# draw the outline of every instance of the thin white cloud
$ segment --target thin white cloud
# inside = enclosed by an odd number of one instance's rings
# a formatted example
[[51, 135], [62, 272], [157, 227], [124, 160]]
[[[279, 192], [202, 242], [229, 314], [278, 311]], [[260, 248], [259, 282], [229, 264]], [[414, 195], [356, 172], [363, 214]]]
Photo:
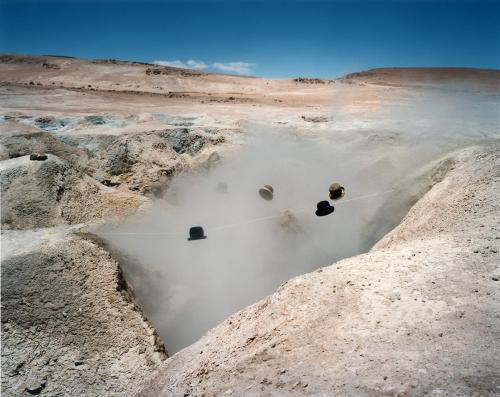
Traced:
[[162, 60], [156, 60], [158, 61], [153, 61], [153, 65], [154, 64], [162, 66], [168, 66], [172, 67], [183, 68], [199, 70], [203, 70], [208, 68], [209, 66], [205, 63], [203, 61], [189, 60], [187, 62], [183, 62], [179, 60], [170, 61]]
[[206, 64], [202, 61], [188, 60], [187, 63], [188, 67], [194, 69], [200, 70], [208, 68], [208, 65]]
[[255, 65], [250, 63], [244, 62], [229, 62], [227, 63], [215, 62], [211, 65], [213, 69], [219, 70], [224, 72], [242, 74], [248, 74], [252, 73], [252, 67]]
[[225, 73], [244, 74], [252, 74], [252, 69], [255, 65], [250, 63], [244, 62], [226, 62], [228, 63], [218, 62], [206, 63], [202, 61], [193, 60], [189, 60], [185, 62], [178, 60], [169, 61], [167, 60], [156, 60], [151, 63], [162, 66], [167, 66], [172, 67], [192, 69], [199, 70], [204, 70], [208, 69], [225, 72]]

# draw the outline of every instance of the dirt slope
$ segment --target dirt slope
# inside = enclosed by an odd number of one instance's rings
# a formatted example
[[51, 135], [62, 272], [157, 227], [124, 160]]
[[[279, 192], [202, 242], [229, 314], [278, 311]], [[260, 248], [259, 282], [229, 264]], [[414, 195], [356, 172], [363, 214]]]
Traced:
[[500, 388], [499, 312], [500, 242], [500, 159], [497, 146], [471, 148], [452, 155], [454, 166], [440, 183], [436, 185], [414, 206], [401, 224], [368, 253], [341, 261], [333, 265], [293, 279], [281, 286], [275, 294], [233, 315], [196, 343], [167, 360], [159, 374], [145, 387], [139, 396], [213, 396], [218, 395], [253, 396], [355, 395], [360, 396], [404, 395], [418, 396], [498, 395]]
[[[39, 395], [60, 396], [119, 396], [134, 392], [141, 382], [150, 376], [166, 356], [163, 344], [158, 338], [155, 331], [137, 310], [117, 263], [106, 251], [87, 238], [69, 234], [62, 229], [45, 229], [35, 232], [19, 231], [3, 232], [2, 243], [9, 246], [9, 239], [20, 242], [18, 251], [2, 252], [2, 396]], [[33, 244], [37, 240], [42, 243]]]

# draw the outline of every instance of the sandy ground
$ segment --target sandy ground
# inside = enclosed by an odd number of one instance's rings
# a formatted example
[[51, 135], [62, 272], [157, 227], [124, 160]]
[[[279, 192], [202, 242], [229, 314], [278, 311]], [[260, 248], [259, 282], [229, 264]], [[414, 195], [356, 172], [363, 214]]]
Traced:
[[[476, 147], [452, 156], [457, 166], [415, 206], [402, 224], [369, 253], [292, 280], [271, 297], [231, 317], [198, 342], [167, 360], [160, 340], [134, 300], [132, 289], [124, 282], [119, 261], [94, 239], [76, 232], [147, 208], [169, 185], [174, 176], [185, 171], [208, 170], [241, 144], [246, 126], [256, 123], [285, 126], [305, 136], [325, 136], [328, 131], [373, 145], [394, 145], [401, 137], [390, 129], [371, 134], [369, 128], [380, 120], [398, 125], [405, 118], [384, 114], [385, 107], [398, 105], [423, 87], [462, 86], [465, 76], [494, 99], [500, 89], [499, 71], [407, 69], [384, 69], [333, 81], [310, 79], [274, 80], [212, 74], [129, 62], [80, 60], [71, 58], [1, 55], [0, 60], [0, 166], [2, 210], [2, 394], [8, 395], [133, 395], [161, 367], [159, 375], [141, 392], [145, 395], [332, 395], [423, 395], [498, 395], [498, 242], [498, 136], [475, 129], [466, 143], [472, 145], [485, 137], [492, 140], [491, 148]], [[30, 154], [48, 154], [46, 161], [31, 161]]]

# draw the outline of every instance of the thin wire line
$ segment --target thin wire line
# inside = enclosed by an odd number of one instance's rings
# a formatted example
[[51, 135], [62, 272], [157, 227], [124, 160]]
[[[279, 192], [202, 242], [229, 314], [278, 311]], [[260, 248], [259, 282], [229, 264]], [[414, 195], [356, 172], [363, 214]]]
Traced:
[[[246, 225], [272, 219], [279, 218], [284, 215], [280, 214], [275, 215], [251, 219], [224, 225], [216, 226], [210, 229], [211, 232], [218, 231], [243, 225]], [[160, 233], [161, 232], [100, 232], [99, 235], [135, 235], [158, 236], [176, 236], [185, 235], [185, 232]], [[361, 200], [386, 194], [390, 193], [395, 191], [397, 189], [391, 189], [386, 191], [373, 193], [357, 197], [336, 202], [335, 205], [344, 204]], [[302, 209], [293, 211], [295, 213], [299, 213], [303, 212], [310, 211], [310, 209]]]

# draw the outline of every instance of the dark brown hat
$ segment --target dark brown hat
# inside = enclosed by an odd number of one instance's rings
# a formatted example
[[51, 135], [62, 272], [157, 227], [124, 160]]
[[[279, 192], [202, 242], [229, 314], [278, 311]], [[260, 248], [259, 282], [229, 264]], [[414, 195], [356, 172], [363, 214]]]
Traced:
[[265, 186], [260, 189], [259, 188], [259, 193], [262, 198], [266, 200], [272, 200], [274, 191], [272, 186], [268, 185], [263, 185]]
[[329, 193], [330, 199], [335, 200], [337, 200], [341, 198], [345, 195], [345, 191], [344, 187], [337, 183], [334, 183], [330, 185], [329, 189]]

